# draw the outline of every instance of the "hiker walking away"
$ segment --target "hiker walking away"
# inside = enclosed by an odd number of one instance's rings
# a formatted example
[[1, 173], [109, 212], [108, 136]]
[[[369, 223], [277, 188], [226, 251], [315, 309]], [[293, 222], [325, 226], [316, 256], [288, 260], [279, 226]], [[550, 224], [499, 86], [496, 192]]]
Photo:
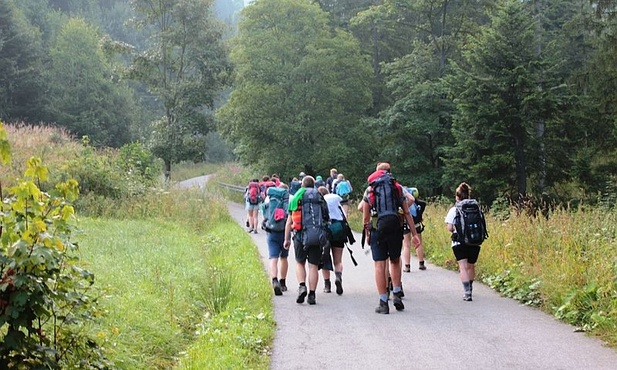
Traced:
[[334, 193], [333, 188], [333, 183], [337, 178], [338, 172], [336, 168], [332, 168], [330, 171], [330, 174], [326, 181], [326, 188], [328, 189], [329, 193]]
[[477, 202], [471, 198], [471, 188], [467, 183], [463, 182], [457, 187], [455, 196], [456, 202], [455, 206], [450, 208], [445, 218], [446, 227], [452, 234], [452, 249], [459, 266], [459, 272], [464, 291], [463, 301], [472, 301], [473, 282], [475, 277], [475, 265], [478, 259], [480, 251], [480, 246], [484, 239], [488, 237], [484, 217]]
[[348, 180], [346, 180], [343, 174], [339, 173], [337, 176], [337, 180], [333, 183], [333, 193], [337, 194], [342, 198], [341, 205], [346, 215], [349, 213], [349, 206], [348, 204], [351, 192], [353, 191], [351, 184]]
[[[296, 302], [302, 304], [307, 297], [307, 303], [313, 306], [316, 302], [315, 292], [318, 284], [319, 275], [318, 270], [324, 255], [329, 255], [329, 243], [326, 228], [329, 221], [328, 207], [322, 195], [314, 188], [315, 180], [310, 176], [305, 176], [302, 181], [302, 186], [290, 201], [288, 209], [291, 215], [288, 219], [286, 225], [284, 247], [288, 249], [293, 239], [295, 257], [296, 261], [296, 276], [299, 284], [298, 295]], [[306, 265], [308, 261], [308, 290], [306, 284], [307, 274]]]
[[321, 187], [326, 185], [325, 180], [324, 182], [322, 176], [318, 175], [317, 175], [315, 179], [315, 188], [318, 189]]
[[417, 188], [412, 187], [410, 188], [403, 188], [404, 192], [408, 199], [410, 204], [409, 209], [414, 222], [414, 226], [410, 226], [405, 223], [404, 228], [403, 250], [402, 253], [404, 265], [403, 272], [411, 272], [411, 231], [410, 227], [415, 227], [420, 243], [415, 249], [419, 262], [419, 270], [426, 270], [423, 247], [422, 232], [424, 231], [423, 214], [427, 203], [418, 198], [419, 193]]
[[[368, 237], [375, 268], [375, 280], [379, 296], [379, 306], [374, 310], [379, 314], [389, 314], [387, 277], [387, 261], [389, 258], [389, 269], [393, 285], [393, 304], [398, 311], [405, 309], [402, 301], [401, 264], [400, 260], [403, 237], [403, 232], [401, 216], [411, 225], [413, 221], [409, 212], [408, 205], [402, 191], [402, 186], [391, 176], [389, 163], [385, 162], [378, 164], [378, 169], [369, 176], [367, 180], [369, 184], [364, 194], [363, 214], [364, 232]], [[413, 245], [420, 244], [415, 228], [411, 229]]]
[[255, 178], [250, 181], [245, 190], [245, 208], [247, 212], [247, 225], [249, 233], [257, 233], [258, 217], [259, 211], [259, 207], [262, 200], [261, 195], [261, 190], [259, 184], [259, 179]]
[[[335, 194], [330, 194], [326, 187], [322, 186], [317, 189], [323, 196], [327, 204], [330, 218], [330, 241], [333, 266], [329, 266], [334, 269], [335, 275], [336, 294], [343, 295], [342, 278], [343, 266], [342, 257], [347, 239], [347, 235], [344, 222], [345, 218], [341, 204], [342, 198]], [[324, 281], [324, 293], [331, 293], [330, 269], [325, 266], [322, 269], [322, 274]]]
[[286, 279], [288, 268], [288, 249], [284, 248], [285, 232], [285, 228], [288, 216], [289, 194], [287, 185], [281, 183], [279, 187], [269, 187], [266, 192], [267, 195], [263, 203], [262, 210], [264, 217], [262, 228], [267, 232], [267, 242], [269, 254], [269, 271], [275, 296], [281, 296], [285, 290], [287, 292]]

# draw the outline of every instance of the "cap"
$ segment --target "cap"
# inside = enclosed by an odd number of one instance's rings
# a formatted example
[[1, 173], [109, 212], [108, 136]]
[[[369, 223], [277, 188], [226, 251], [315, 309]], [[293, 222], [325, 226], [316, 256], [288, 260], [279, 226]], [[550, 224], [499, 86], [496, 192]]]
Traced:
[[316, 181], [318, 181], [323, 180], [322, 176], [318, 175], [316, 177]]
[[305, 175], [305, 173], [304, 172], [300, 172], [299, 176], [302, 177], [306, 176]]

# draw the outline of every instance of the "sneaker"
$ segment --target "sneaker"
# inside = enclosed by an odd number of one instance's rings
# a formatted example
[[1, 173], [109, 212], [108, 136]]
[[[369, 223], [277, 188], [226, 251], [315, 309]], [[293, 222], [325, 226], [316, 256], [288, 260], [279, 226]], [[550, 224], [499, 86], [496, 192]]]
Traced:
[[329, 281], [324, 281], [324, 288], [323, 292], [326, 293], [331, 293], [331, 282]]
[[342, 278], [337, 277], [335, 280], [336, 289], [336, 293], [339, 295], [341, 295], [343, 294], [342, 279]]
[[298, 290], [298, 296], [296, 302], [300, 304], [303, 303], [304, 303], [305, 298], [307, 295], [307, 287], [305, 286], [300, 286]]
[[310, 294], [309, 296], [308, 294], [307, 303], [310, 305], [315, 305], [316, 303], [315, 296], [314, 294]]
[[276, 296], [280, 296], [283, 294], [282, 291], [281, 286], [279, 282], [280, 281], [273, 281], [273, 286], [274, 292]]
[[426, 267], [423, 261], [419, 263], [419, 269], [422, 270], [426, 270]]
[[410, 272], [411, 272], [410, 266], [408, 265], [406, 265], [403, 270], [403, 272], [409, 273]]
[[393, 299], [393, 303], [397, 311], [401, 311], [405, 308], [401, 298], [400, 293], [395, 293]]
[[250, 227], [249, 221], [247, 219], [246, 224], [247, 229], [249, 227]]
[[464, 301], [472, 301], [472, 297], [471, 293], [465, 293], [465, 294], [463, 298]]
[[282, 292], [286, 292], [288, 289], [286, 285], [284, 284], [280, 284], [281, 290]]
[[257, 229], [254, 229], [253, 232], [254, 234], [258, 234], [258, 233]]
[[253, 229], [251, 229], [247, 230], [248, 233], [252, 233], [253, 231]]
[[389, 307], [388, 303], [383, 301], [380, 298], [379, 305], [375, 310], [376, 313], [383, 314], [389, 314]]

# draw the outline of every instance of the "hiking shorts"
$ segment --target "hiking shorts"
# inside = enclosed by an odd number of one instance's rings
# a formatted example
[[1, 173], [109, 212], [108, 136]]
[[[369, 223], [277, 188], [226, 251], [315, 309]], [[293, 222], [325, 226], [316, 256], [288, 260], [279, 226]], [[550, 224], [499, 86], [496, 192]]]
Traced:
[[288, 258], [288, 250], [283, 247], [285, 236], [285, 231], [276, 232], [272, 231], [273, 232], [267, 232], [267, 242], [269, 254], [269, 259], [284, 258]]
[[475, 264], [478, 259], [480, 251], [481, 246], [470, 246], [462, 244], [459, 244], [452, 246], [453, 252], [457, 261], [464, 260], [462, 259], [467, 259], [468, 263]]
[[299, 237], [300, 233], [298, 233], [294, 236], [293, 240], [296, 262], [303, 263], [307, 261], [307, 259], [310, 264], [319, 265], [322, 257], [322, 251], [320, 246], [314, 246], [310, 247], [305, 250], [304, 246], [301, 241]]
[[245, 202], [245, 210], [248, 211], [259, 210], [259, 204], [251, 204], [252, 203], [248, 202], [249, 201]]
[[[403, 229], [399, 226], [386, 229], [381, 232], [375, 229], [371, 229], [370, 242], [373, 261], [384, 261], [389, 258], [392, 260], [396, 260], [400, 258], [403, 241]], [[399, 216], [392, 216], [395, 217]]]

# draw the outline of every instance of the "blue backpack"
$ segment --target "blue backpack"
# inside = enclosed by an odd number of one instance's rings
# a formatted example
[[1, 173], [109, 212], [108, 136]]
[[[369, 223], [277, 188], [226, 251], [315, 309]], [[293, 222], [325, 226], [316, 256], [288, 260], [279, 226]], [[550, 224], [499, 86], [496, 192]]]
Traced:
[[343, 180], [343, 181], [338, 182], [336, 186], [336, 194], [342, 197], [351, 193], [351, 189], [349, 184], [347, 180]]
[[287, 212], [289, 201], [289, 194], [285, 188], [269, 187], [266, 191], [267, 196], [269, 197], [269, 202], [263, 206], [264, 221], [263, 223], [264, 229], [268, 232], [281, 232], [285, 230], [285, 226], [288, 214]]

